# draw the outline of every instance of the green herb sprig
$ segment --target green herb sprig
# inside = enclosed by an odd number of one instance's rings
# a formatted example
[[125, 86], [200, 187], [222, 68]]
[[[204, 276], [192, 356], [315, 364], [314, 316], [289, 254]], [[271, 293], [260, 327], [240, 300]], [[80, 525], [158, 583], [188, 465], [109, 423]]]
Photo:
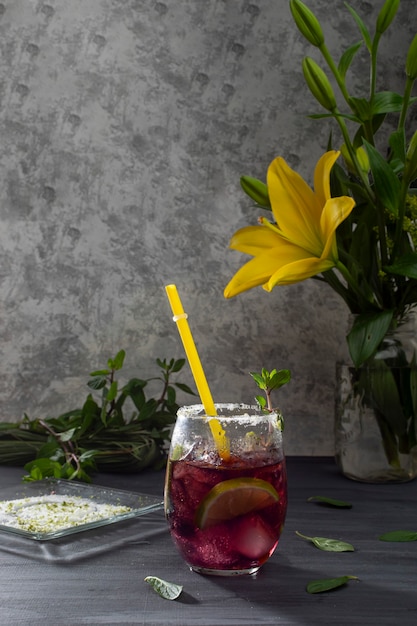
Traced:
[[256, 396], [255, 398], [261, 408], [270, 412], [274, 410], [271, 399], [271, 395], [272, 391], [279, 388], [288, 383], [291, 379], [291, 372], [287, 369], [280, 370], [272, 369], [270, 372], [263, 367], [261, 373], [250, 372], [250, 374], [260, 389], [265, 392], [265, 397], [260, 395]]
[[[92, 372], [87, 385], [93, 392], [88, 395], [81, 408], [71, 410], [57, 417], [37, 419], [30, 419], [26, 414], [20, 422], [2, 424], [0, 430], [0, 464], [23, 464], [28, 474], [24, 479], [29, 481], [50, 477], [91, 481], [91, 474], [95, 471], [122, 472], [136, 472], [146, 467], [162, 465], [165, 461], [165, 445], [170, 436], [170, 426], [175, 420], [177, 410], [176, 395], [177, 390], [196, 395], [186, 384], [172, 381], [172, 377], [180, 372], [185, 363], [185, 359], [155, 359], [160, 371], [159, 376], [146, 379], [132, 378], [122, 386], [116, 376], [123, 366], [126, 352], [121, 349], [113, 359], [109, 359], [106, 368]], [[147, 386], [150, 381], [160, 382], [161, 390], [156, 397], [146, 397]], [[97, 401], [92, 395], [99, 392], [101, 398]]]

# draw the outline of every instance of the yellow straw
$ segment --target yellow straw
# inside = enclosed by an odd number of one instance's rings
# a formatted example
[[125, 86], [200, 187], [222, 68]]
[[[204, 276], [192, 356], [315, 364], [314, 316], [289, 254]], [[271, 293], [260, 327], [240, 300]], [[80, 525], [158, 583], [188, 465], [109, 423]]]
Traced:
[[[176, 286], [172, 284], [165, 287], [174, 317], [185, 351], [195, 382], [200, 398], [207, 416], [216, 416], [217, 412], [212, 397], [201, 363], [190, 329], [188, 324], [187, 315], [184, 311]], [[218, 420], [210, 420], [209, 423], [216, 445], [218, 452], [223, 459], [229, 458], [229, 448], [225, 432]]]

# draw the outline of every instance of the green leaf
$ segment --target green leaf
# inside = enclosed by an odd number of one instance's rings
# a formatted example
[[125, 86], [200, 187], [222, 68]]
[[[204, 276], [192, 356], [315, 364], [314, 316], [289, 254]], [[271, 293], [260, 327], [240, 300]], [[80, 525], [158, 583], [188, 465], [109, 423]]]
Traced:
[[323, 504], [334, 507], [343, 508], [352, 508], [352, 504], [348, 502], [327, 497], [323, 496], [310, 496], [307, 501], [310, 502], [314, 501]]
[[87, 382], [87, 386], [94, 390], [99, 390], [103, 388], [106, 384], [107, 382], [107, 378], [103, 376], [96, 376]]
[[291, 374], [289, 370], [279, 370], [277, 373], [276, 369], [270, 379], [268, 387], [272, 390], [277, 389], [286, 384], [291, 380]]
[[370, 103], [367, 99], [363, 98], [350, 97], [349, 103], [352, 108], [361, 121], [367, 121], [371, 119], [372, 115], [372, 111]]
[[374, 94], [374, 98], [372, 104], [372, 116], [396, 112], [400, 112], [402, 108], [403, 102], [403, 97], [399, 94], [394, 92], [388, 91], [382, 91]]
[[258, 374], [254, 372], [250, 372], [250, 374], [255, 381], [261, 390], [262, 389], [266, 389], [266, 384], [262, 375]]
[[168, 386], [166, 392], [167, 390], [167, 401], [168, 405], [174, 405], [176, 401], [176, 394], [175, 390], [172, 386]]
[[400, 182], [390, 166], [375, 147], [370, 144], [365, 140], [363, 140], [368, 155], [374, 183], [373, 188], [377, 196], [386, 208], [395, 216], [397, 216], [398, 210], [398, 200], [400, 193]]
[[185, 359], [183, 358], [175, 361], [171, 369], [171, 372], [175, 373], [180, 371], [183, 367], [185, 363]]
[[148, 419], [154, 414], [158, 404], [156, 400], [152, 398], [151, 398], [142, 406], [138, 416], [138, 420], [141, 421]]
[[261, 409], [265, 408], [267, 403], [265, 397], [261, 396], [257, 395], [259, 396], [255, 396], [255, 398], [259, 405]]
[[106, 400], [107, 402], [111, 402], [116, 398], [118, 389], [118, 383], [115, 379], [111, 384], [106, 396]]
[[325, 592], [336, 588], [344, 585], [350, 580], [358, 580], [358, 577], [348, 575], [335, 578], [321, 579], [312, 581], [308, 584], [306, 588], [307, 592], [312, 594], [317, 593]]
[[163, 598], [169, 600], [175, 600], [179, 597], [183, 590], [183, 586], [170, 582], [164, 580], [158, 577], [154, 576], [147, 576], [144, 580], [151, 585], [152, 588]]
[[338, 69], [339, 73], [343, 79], [345, 78], [347, 71], [350, 66], [352, 62], [354, 57], [359, 49], [362, 45], [362, 41], [359, 41], [347, 49], [343, 54], [340, 60], [338, 65]]
[[267, 185], [264, 183], [254, 178], [247, 176], [242, 176], [240, 179], [240, 183], [243, 190], [247, 195], [251, 198], [261, 207], [270, 210], [271, 208]]
[[26, 481], [39, 480], [50, 477], [58, 478], [62, 478], [62, 467], [60, 463], [52, 460], [48, 458], [39, 458], [35, 460], [28, 463], [24, 466], [24, 469], [29, 472], [29, 476], [25, 476], [24, 479]]
[[59, 433], [59, 437], [60, 441], [65, 442], [70, 441], [73, 437], [77, 429], [76, 428], [72, 428], [65, 431]]
[[365, 24], [361, 18], [355, 10], [346, 3], [344, 4], [350, 12], [354, 19], [360, 31], [367, 48], [370, 53], [372, 49], [372, 42], [371, 37], [367, 28]]
[[93, 377], [103, 377], [107, 376], [111, 374], [111, 370], [105, 369], [101, 369], [103, 370], [97, 370], [90, 373], [90, 376]]
[[406, 157], [406, 141], [404, 127], [390, 134], [389, 141], [389, 145], [395, 158], [399, 159], [404, 165]]
[[366, 398], [370, 405], [377, 409], [386, 420], [394, 433], [399, 436], [403, 435], [407, 427], [407, 420], [404, 414], [400, 395], [396, 380], [392, 369], [386, 364], [384, 360], [375, 359], [371, 368], [363, 370], [360, 380], [361, 386], [366, 394]]
[[412, 252], [408, 254], [401, 257], [397, 262], [392, 265], [384, 267], [384, 271], [394, 274], [405, 276], [409, 278], [417, 279], [417, 252]]
[[347, 337], [347, 341], [351, 357], [355, 367], [358, 367], [373, 355], [389, 328], [393, 317], [393, 311], [384, 311], [380, 313], [370, 314], [362, 314], [357, 317]]
[[417, 531], [412, 531], [399, 530], [395, 531], [392, 531], [384, 534], [379, 537], [379, 540], [387, 542], [410, 542], [417, 541]]
[[192, 395], [196, 395], [194, 391], [187, 385], [183, 383], [174, 383], [175, 387], [188, 394]]
[[117, 370], [118, 370], [122, 369], [125, 357], [125, 352], [124, 350], [120, 350], [115, 357], [113, 361], [113, 365], [112, 369]]
[[328, 538], [318, 537], [309, 537], [302, 534], [296, 531], [296, 535], [311, 542], [318, 548], [324, 551], [333, 552], [341, 552], [354, 551], [354, 547], [349, 543], [338, 540]]

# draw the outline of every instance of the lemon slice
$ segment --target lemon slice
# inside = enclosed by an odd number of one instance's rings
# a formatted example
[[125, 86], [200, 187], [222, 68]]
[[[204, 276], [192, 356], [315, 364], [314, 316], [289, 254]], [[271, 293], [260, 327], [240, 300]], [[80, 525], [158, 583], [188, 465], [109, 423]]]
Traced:
[[196, 512], [195, 521], [198, 528], [205, 529], [219, 523], [227, 521], [239, 516], [262, 509], [273, 504], [279, 500], [279, 496], [276, 490], [270, 483], [258, 478], [243, 477], [227, 480], [219, 483], [213, 487], [201, 502]]

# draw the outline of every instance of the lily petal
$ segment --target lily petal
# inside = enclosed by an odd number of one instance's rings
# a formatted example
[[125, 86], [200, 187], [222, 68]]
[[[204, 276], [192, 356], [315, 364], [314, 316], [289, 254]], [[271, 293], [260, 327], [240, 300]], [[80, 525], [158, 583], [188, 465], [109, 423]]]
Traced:
[[352, 198], [346, 196], [331, 198], [325, 203], [320, 220], [321, 231], [326, 234], [326, 241], [322, 256], [333, 256], [335, 262], [338, 258], [337, 251], [335, 257], [331, 250], [332, 243], [336, 244], [335, 232], [337, 228], [349, 215], [355, 206], [355, 202]]
[[280, 236], [275, 232], [262, 226], [249, 226], [241, 229], [234, 233], [230, 242], [230, 248], [254, 256], [258, 254], [267, 248], [272, 248], [279, 244]]
[[330, 172], [337, 159], [340, 155], [340, 151], [333, 151], [335, 150], [324, 153], [317, 163], [314, 174], [314, 187], [315, 193], [318, 198], [320, 205], [324, 206], [327, 201], [331, 198], [330, 187]]
[[[294, 265], [299, 261], [303, 262], [311, 258], [305, 250], [281, 238], [279, 244], [272, 248], [263, 251], [241, 267], [226, 287], [224, 293], [226, 298], [231, 297], [254, 287], [268, 284], [271, 277], [271, 267], [274, 267], [276, 271], [281, 271], [285, 273], [287, 267]], [[331, 266], [335, 265], [332, 261]]]
[[318, 259], [315, 257], [309, 257], [284, 266], [274, 273], [268, 282], [264, 285], [264, 289], [270, 292], [276, 285], [287, 285], [296, 283], [326, 271], [334, 267], [334, 263], [328, 259]]
[[280, 229], [287, 238], [310, 251], [312, 255], [320, 254], [319, 221], [322, 209], [314, 193], [301, 176], [289, 167], [283, 159], [279, 157], [272, 162], [268, 169], [267, 178], [268, 190], [273, 214]]

